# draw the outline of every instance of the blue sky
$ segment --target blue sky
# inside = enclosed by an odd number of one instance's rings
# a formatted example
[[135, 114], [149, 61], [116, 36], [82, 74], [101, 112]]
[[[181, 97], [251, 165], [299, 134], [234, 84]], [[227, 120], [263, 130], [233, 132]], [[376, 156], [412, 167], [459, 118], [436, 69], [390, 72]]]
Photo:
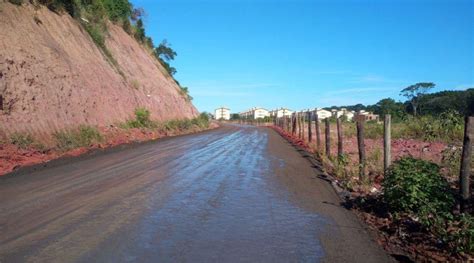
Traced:
[[251, 0], [132, 0], [135, 6], [144, 8], [147, 14], [145, 21], [147, 32], [157, 45], [162, 39], [167, 39], [179, 55], [171, 64], [179, 71], [175, 76], [183, 86], [188, 86], [196, 107], [201, 111], [211, 111], [222, 105], [230, 107], [234, 113], [255, 106], [261, 106], [269, 109], [284, 106], [297, 110], [307, 108], [363, 103], [368, 104], [374, 103], [383, 98], [390, 97], [400, 101], [399, 90], [416, 82], [429, 81], [437, 84], [436, 90], [466, 89], [474, 86], [474, 1], [419, 1], [413, 0], [383, 1]]

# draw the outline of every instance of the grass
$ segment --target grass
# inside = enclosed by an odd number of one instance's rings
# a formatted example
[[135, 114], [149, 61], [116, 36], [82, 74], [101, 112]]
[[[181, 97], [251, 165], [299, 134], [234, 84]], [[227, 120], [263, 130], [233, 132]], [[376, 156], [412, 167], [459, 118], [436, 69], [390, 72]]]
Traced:
[[81, 147], [85, 147], [89, 146], [94, 143], [100, 143], [103, 139], [103, 138], [99, 131], [94, 127], [84, 125], [80, 125], [78, 129], [75, 130], [63, 131], [55, 133], [54, 136], [56, 143], [57, 148], [63, 151]]
[[10, 143], [13, 144], [22, 149], [26, 149], [31, 146], [34, 142], [34, 140], [32, 136], [28, 134], [18, 133], [13, 133], [10, 137]]
[[140, 88], [140, 84], [138, 80], [134, 79], [136, 80], [132, 80], [131, 82], [131, 86], [136, 90], [138, 90]]
[[[436, 117], [430, 116], [423, 116], [415, 118], [411, 117], [397, 122], [392, 122], [391, 135], [392, 133], [392, 139], [412, 139], [424, 141], [438, 141], [450, 144], [460, 144], [462, 141], [464, 129], [462, 117], [449, 115]], [[383, 131], [384, 133], [383, 123], [373, 122], [369, 121], [364, 124], [365, 139], [379, 139], [383, 138]], [[357, 134], [356, 126], [354, 122], [343, 122], [344, 135], [346, 138], [355, 137]]]
[[192, 129], [194, 127], [201, 129], [209, 128], [209, 118], [206, 113], [201, 113], [198, 117], [191, 119], [170, 120], [163, 122], [152, 121], [150, 117], [151, 116], [150, 111], [145, 108], [137, 108], [135, 111], [135, 118], [118, 125], [124, 129], [138, 128], [147, 129], [156, 129], [163, 132], [180, 131], [184, 131]]
[[85, 29], [91, 37], [94, 43], [96, 44], [106, 57], [109, 62], [115, 67], [120, 75], [124, 76], [124, 74], [121, 70], [118, 63], [110, 51], [107, 47], [105, 43], [105, 35], [104, 37], [105, 30], [102, 25], [98, 24], [93, 24], [83, 23]]

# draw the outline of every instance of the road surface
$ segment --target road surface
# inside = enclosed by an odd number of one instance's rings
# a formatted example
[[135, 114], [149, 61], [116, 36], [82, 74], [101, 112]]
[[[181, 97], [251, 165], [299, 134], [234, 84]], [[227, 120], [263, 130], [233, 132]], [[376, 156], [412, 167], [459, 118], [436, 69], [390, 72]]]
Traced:
[[375, 243], [353, 214], [340, 206], [340, 201], [330, 184], [318, 177], [318, 171], [287, 142], [271, 129], [232, 125], [199, 134], [165, 139], [127, 149], [116, 151], [27, 174], [0, 178], [0, 262], [306, 262], [383, 262], [391, 260]]

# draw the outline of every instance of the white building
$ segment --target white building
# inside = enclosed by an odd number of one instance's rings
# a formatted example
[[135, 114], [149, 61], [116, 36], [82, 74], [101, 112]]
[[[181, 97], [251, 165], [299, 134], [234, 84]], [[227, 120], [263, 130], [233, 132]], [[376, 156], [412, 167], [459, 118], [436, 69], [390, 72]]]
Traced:
[[216, 120], [222, 120], [220, 119], [226, 120], [230, 120], [230, 109], [225, 107], [221, 107], [215, 110], [215, 115], [214, 115]]
[[269, 116], [271, 117], [274, 117], [279, 118], [285, 116], [291, 116], [292, 114], [294, 112], [286, 108], [281, 108], [279, 109], [272, 110], [269, 112]]
[[270, 115], [269, 111], [263, 108], [259, 107], [255, 107], [246, 111], [239, 113], [240, 117], [244, 119], [257, 119], [267, 117], [271, 116]]
[[316, 111], [318, 115], [318, 119], [320, 119], [320, 120], [328, 118], [332, 116], [332, 112], [327, 110], [325, 110], [321, 108], [320, 109], [316, 109]]
[[354, 118], [355, 114], [353, 111], [349, 111], [345, 108], [341, 108], [340, 110], [333, 109], [331, 110], [332, 114], [332, 116], [336, 116], [338, 118], [342, 116], [346, 116], [347, 120], [352, 120]]

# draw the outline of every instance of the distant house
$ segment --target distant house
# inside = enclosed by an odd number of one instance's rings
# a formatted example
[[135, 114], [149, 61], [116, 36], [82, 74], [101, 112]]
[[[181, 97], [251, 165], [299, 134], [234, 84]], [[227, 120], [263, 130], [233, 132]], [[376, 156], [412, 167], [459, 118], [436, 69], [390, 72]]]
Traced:
[[349, 111], [345, 108], [341, 108], [340, 110], [333, 109], [331, 110], [332, 116], [334, 116], [338, 118], [342, 116], [346, 116], [347, 120], [352, 120], [354, 117], [355, 113], [353, 111]]
[[324, 119], [328, 118], [332, 116], [332, 112], [327, 110], [325, 110], [321, 108], [320, 109], [316, 109], [316, 112], [318, 116], [318, 119]]
[[267, 110], [263, 108], [259, 107], [255, 107], [246, 111], [239, 113], [240, 117], [244, 119], [258, 119], [268, 117], [270, 116], [270, 112]]
[[278, 118], [285, 116], [291, 116], [293, 112], [293, 111], [290, 110], [286, 108], [281, 108], [273, 110], [272, 109], [269, 113], [270, 118], [271, 117]]
[[225, 107], [220, 107], [215, 110], [215, 115], [214, 115], [216, 120], [230, 120], [230, 109]]
[[379, 121], [379, 115], [375, 114], [371, 113], [373, 112], [368, 112], [364, 110], [360, 110], [357, 114], [357, 116], [362, 116], [362, 119], [363, 117], [365, 121], [371, 121], [371, 120], [375, 121]]

